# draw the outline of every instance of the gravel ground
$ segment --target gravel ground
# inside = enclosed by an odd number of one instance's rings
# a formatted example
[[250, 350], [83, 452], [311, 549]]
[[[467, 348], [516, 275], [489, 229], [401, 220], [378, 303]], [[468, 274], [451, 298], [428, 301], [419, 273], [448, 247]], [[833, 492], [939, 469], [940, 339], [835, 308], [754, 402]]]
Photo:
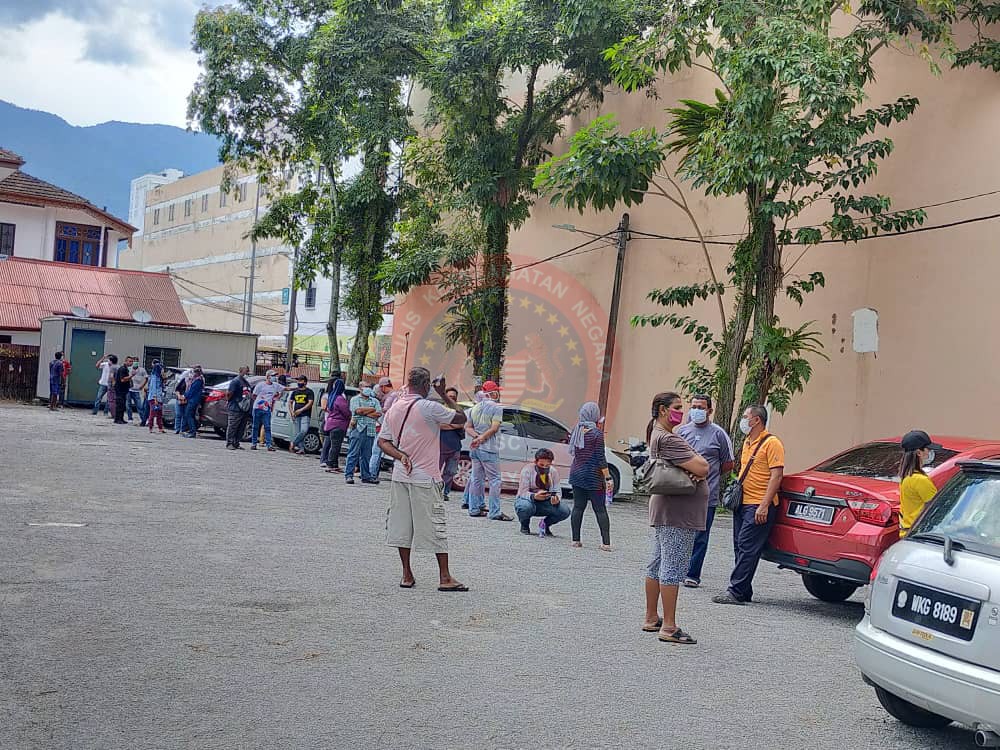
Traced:
[[86, 411], [49, 412], [39, 407], [0, 406], [2, 504], [0, 562], [0, 748], [83, 750], [194, 748], [686, 748], [971, 748], [972, 734], [956, 726], [940, 732], [908, 729], [884, 713], [852, 663], [852, 627], [863, 612], [859, 594], [842, 606], [812, 600], [795, 575], [764, 564], [756, 580], [759, 602], [745, 609], [712, 605], [710, 596], [725, 587], [732, 556], [726, 519], [720, 519], [706, 566], [705, 589], [681, 594], [681, 624], [701, 641], [696, 647], [667, 646], [639, 630], [647, 529], [644, 508], [623, 502], [612, 507], [613, 554], [599, 552], [596, 525], [588, 510], [582, 551], [569, 548], [568, 523], [556, 527], [558, 538], [523, 537], [512, 524], [469, 519], [453, 500], [448, 510], [453, 573], [473, 589], [469, 594], [439, 594], [432, 557], [414, 552], [417, 589], [401, 590], [396, 553], [383, 545], [387, 487], [348, 486], [319, 471], [316, 460], [279, 453], [226, 452], [217, 438], [186, 440], [113, 424]]

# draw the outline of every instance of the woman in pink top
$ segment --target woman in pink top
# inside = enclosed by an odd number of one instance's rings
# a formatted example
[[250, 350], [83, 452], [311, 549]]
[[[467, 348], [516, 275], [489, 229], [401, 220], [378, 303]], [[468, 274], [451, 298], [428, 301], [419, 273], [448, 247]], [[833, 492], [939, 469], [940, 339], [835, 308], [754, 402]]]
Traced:
[[331, 381], [321, 401], [321, 412], [324, 417], [323, 430], [325, 437], [321, 453], [321, 467], [326, 468], [327, 473], [343, 473], [339, 467], [339, 460], [342, 444], [348, 428], [351, 417], [351, 411], [347, 400], [344, 394], [345, 388], [344, 381], [340, 378]]

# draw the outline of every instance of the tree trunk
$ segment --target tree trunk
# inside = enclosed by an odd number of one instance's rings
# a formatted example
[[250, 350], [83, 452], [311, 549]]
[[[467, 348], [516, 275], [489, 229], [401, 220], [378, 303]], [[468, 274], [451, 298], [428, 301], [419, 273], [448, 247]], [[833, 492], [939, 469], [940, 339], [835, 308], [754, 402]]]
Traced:
[[722, 350], [717, 363], [717, 397], [715, 407], [715, 421], [723, 427], [731, 435], [736, 434], [738, 422], [741, 415], [736, 411], [737, 393], [744, 357], [747, 335], [754, 308], [753, 285], [753, 277], [748, 274], [738, 294], [735, 312], [724, 333]]
[[331, 363], [330, 367], [331, 373], [341, 371], [341, 364], [338, 337], [337, 339], [340, 304], [340, 292], [342, 272], [343, 250], [338, 246], [333, 250], [333, 262], [331, 266], [331, 297], [326, 328]]
[[747, 382], [744, 392], [744, 406], [753, 404], [766, 405], [772, 380], [763, 344], [765, 330], [775, 325], [774, 309], [777, 295], [780, 289], [783, 274], [781, 266], [780, 248], [777, 242], [774, 219], [761, 213], [760, 204], [767, 200], [772, 200], [774, 196], [760, 191], [751, 194], [752, 201], [750, 205], [753, 219], [753, 237], [757, 245], [757, 257], [754, 272], [754, 289], [755, 305], [752, 337], [753, 345], [751, 349], [747, 372]]
[[[334, 239], [334, 244], [330, 271], [331, 285], [331, 296], [326, 327], [330, 357], [330, 373], [341, 371], [341, 364], [338, 337], [337, 339], [341, 294], [341, 286], [343, 259], [343, 249], [338, 240]], [[335, 227], [339, 218], [339, 203], [334, 169], [329, 165], [325, 165], [330, 179], [330, 228]]]
[[[507, 293], [510, 268], [510, 261], [507, 253], [510, 227], [501, 216], [494, 216], [489, 220], [486, 230], [487, 245], [484, 254], [484, 275], [482, 295], [482, 306], [486, 322], [481, 356], [475, 358], [474, 373], [485, 379], [500, 380], [507, 339]], [[504, 209], [494, 208], [497, 214], [502, 214]]]

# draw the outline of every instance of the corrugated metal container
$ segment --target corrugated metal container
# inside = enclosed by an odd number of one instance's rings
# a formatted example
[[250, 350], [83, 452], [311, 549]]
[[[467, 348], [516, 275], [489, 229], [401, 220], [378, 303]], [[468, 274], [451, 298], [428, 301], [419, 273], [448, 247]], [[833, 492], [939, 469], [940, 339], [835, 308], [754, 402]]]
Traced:
[[94, 365], [105, 354], [117, 354], [121, 363], [128, 356], [136, 356], [145, 361], [152, 350], [171, 349], [180, 351], [180, 366], [199, 364], [208, 369], [236, 370], [242, 365], [253, 366], [256, 359], [257, 335], [237, 332], [214, 331], [60, 316], [46, 317], [41, 321], [40, 358], [37, 392], [39, 398], [48, 399], [48, 365], [56, 351], [64, 351], [72, 366], [69, 382], [67, 403], [91, 403], [97, 392], [98, 371]]

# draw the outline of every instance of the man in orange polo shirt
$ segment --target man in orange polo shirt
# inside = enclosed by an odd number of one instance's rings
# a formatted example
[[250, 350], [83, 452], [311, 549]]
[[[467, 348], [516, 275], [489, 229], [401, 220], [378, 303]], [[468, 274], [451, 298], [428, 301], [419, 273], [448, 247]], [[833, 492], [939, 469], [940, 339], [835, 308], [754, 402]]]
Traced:
[[776, 517], [779, 489], [783, 478], [784, 462], [784, 448], [780, 440], [766, 431], [767, 412], [764, 406], [751, 406], [746, 409], [740, 424], [741, 431], [747, 436], [742, 448], [740, 470], [744, 472], [742, 505], [734, 515], [733, 524], [735, 563], [728, 591], [712, 598], [713, 603], [743, 605], [753, 600], [752, 580]]

